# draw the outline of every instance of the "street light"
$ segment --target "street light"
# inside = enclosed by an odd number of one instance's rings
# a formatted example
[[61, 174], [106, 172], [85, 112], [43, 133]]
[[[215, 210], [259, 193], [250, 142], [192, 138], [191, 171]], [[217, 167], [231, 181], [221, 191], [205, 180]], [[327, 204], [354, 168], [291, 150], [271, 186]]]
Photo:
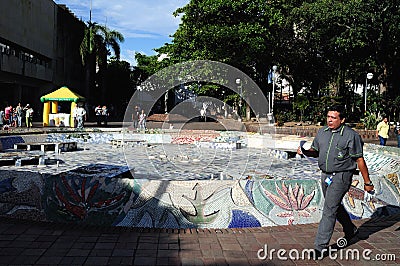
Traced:
[[274, 95], [275, 91], [276, 77], [276, 71], [278, 67], [275, 64], [272, 68], [273, 72], [272, 78], [273, 84], [271, 99], [272, 104], [271, 105], [271, 112], [273, 115], [274, 103]]
[[367, 90], [368, 80], [371, 80], [373, 78], [373, 74], [371, 73], [367, 73], [366, 80], [365, 91], [364, 106], [364, 114], [366, 114], [367, 108]]
[[235, 82], [238, 86], [239, 91], [240, 95], [239, 105], [238, 112], [239, 117], [238, 120], [241, 120], [241, 115], [242, 99], [242, 83], [240, 78], [237, 78], [235, 81]]
[[276, 79], [275, 76], [276, 71], [278, 68], [275, 64], [272, 68], [272, 72], [270, 69], [269, 74], [268, 81], [269, 85], [272, 81], [272, 90], [273, 91], [269, 92], [268, 103], [269, 112], [270, 113], [266, 114], [271, 126], [274, 122], [273, 114], [274, 100], [275, 82]]

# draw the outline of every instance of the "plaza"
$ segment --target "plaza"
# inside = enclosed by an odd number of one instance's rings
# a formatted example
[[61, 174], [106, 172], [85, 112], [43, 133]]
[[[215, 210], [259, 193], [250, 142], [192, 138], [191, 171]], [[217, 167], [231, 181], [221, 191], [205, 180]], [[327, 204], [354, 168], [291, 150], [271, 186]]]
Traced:
[[[216, 263], [261, 265], [269, 262], [257, 259], [257, 251], [267, 244], [271, 247], [292, 247], [312, 248], [312, 238], [305, 236], [314, 234], [320, 217], [323, 199], [319, 186], [319, 171], [313, 162], [294, 156], [294, 151], [301, 139], [311, 143], [311, 137], [263, 134], [235, 131], [195, 130], [159, 130], [145, 134], [117, 128], [107, 128], [73, 132], [1, 136], [3, 150], [13, 147], [12, 142], [18, 141], [33, 142], [54, 142], [77, 141], [78, 149], [74, 151], [57, 152], [50, 150], [40, 154], [45, 156], [45, 164], [41, 165], [37, 162], [20, 166], [14, 164], [1, 166], [4, 202], [2, 228], [5, 238], [2, 243], [10, 248], [19, 236], [12, 233], [14, 228], [24, 228], [21, 233], [28, 236], [31, 229], [39, 240], [42, 234], [55, 234], [39, 228], [55, 227], [58, 236], [51, 239], [64, 246], [64, 254], [56, 256], [60, 263], [82, 260], [87, 264], [113, 264], [118, 258], [122, 264], [196, 264], [205, 265]], [[353, 178], [355, 182], [343, 203], [358, 225], [366, 224], [362, 232], [369, 237], [350, 246], [360, 248], [368, 244], [375, 248], [373, 252], [397, 251], [390, 243], [383, 248], [372, 241], [380, 234], [373, 234], [378, 227], [386, 233], [385, 242], [398, 240], [398, 232], [393, 230], [398, 221], [399, 197], [397, 175], [399, 167], [397, 148], [366, 144], [365, 154], [373, 182], [378, 184], [376, 197], [364, 199], [358, 175]], [[133, 236], [135, 248], [124, 246], [124, 255], [118, 256], [121, 234]], [[54, 252], [50, 246], [46, 249], [41, 249], [40, 256], [23, 256], [27, 260], [36, 258], [35, 263], [46, 262], [47, 254]], [[84, 253], [77, 254], [76, 247], [81, 240], [92, 242]], [[70, 244], [58, 242], [72, 231], [79, 232]], [[154, 246], [157, 241], [157, 256], [143, 256], [150, 250], [144, 243]], [[299, 205], [288, 208], [283, 195], [295, 198]], [[109, 248], [101, 257], [96, 247], [100, 247], [103, 240]], [[131, 140], [118, 145], [112, 145], [114, 139]], [[197, 247], [198, 257], [189, 255], [195, 250], [187, 251], [191, 247]], [[338, 227], [333, 239], [339, 239], [341, 234]], [[242, 145], [228, 145], [235, 141]], [[14, 256], [4, 254], [6, 260]], [[207, 242], [209, 237], [217, 242]], [[232, 255], [235, 251], [243, 256]]]

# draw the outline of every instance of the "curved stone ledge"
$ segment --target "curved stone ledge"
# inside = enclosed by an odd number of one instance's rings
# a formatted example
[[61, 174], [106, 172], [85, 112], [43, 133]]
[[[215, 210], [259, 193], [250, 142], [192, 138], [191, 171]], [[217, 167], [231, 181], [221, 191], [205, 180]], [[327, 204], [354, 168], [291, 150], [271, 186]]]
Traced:
[[[42, 171], [38, 169], [12, 168], [0, 167], [0, 216], [34, 220], [96, 225], [138, 227], [177, 228], [227, 228], [268, 226], [319, 222], [324, 201], [318, 178], [308, 178], [300, 179], [280, 178], [274, 179], [222, 180], [152, 180], [135, 178], [126, 166], [98, 162], [63, 171]], [[376, 195], [365, 200], [362, 178], [358, 175], [354, 176], [352, 187], [343, 200], [344, 206], [354, 219], [358, 219], [390, 214], [397, 211], [400, 205], [399, 180], [400, 167], [398, 150], [369, 144], [365, 148], [365, 157], [371, 173], [372, 180], [376, 186]], [[90, 143], [100, 143], [108, 144], [111, 139], [117, 135], [105, 133], [90, 133], [86, 137], [78, 136], [67, 138], [77, 140], [79, 144]], [[273, 143], [276, 148], [292, 149], [298, 142], [298, 137], [279, 137], [280, 144]], [[21, 136], [25, 141], [62, 140], [68, 136], [54, 135]], [[254, 143], [264, 143], [266, 148], [273, 136], [261, 136], [252, 134], [247, 136], [247, 145]], [[155, 134], [138, 135], [149, 142], [168, 141], [172, 142], [174, 136], [159, 136]], [[197, 139], [193, 136], [186, 135], [186, 139]]]

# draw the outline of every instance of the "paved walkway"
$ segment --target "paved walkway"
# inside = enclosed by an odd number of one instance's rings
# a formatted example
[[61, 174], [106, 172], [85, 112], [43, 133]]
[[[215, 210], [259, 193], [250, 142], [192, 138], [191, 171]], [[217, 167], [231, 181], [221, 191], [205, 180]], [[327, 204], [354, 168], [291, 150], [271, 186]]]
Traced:
[[[296, 250], [301, 254], [303, 249], [312, 249], [314, 236], [317, 229], [317, 224], [235, 229], [188, 229], [182, 230], [138, 228], [109, 228], [54, 224], [27, 221], [0, 219], [0, 265], [391, 265], [400, 263], [400, 214], [394, 216], [356, 221], [360, 231], [359, 237], [354, 238], [348, 247], [338, 251], [320, 261], [315, 261], [307, 259], [289, 259], [296, 256]], [[342, 236], [338, 223], [332, 238], [332, 243]], [[279, 259], [278, 254], [288, 260]], [[278, 253], [278, 248], [283, 250]], [[359, 253], [359, 259], [355, 258]]]

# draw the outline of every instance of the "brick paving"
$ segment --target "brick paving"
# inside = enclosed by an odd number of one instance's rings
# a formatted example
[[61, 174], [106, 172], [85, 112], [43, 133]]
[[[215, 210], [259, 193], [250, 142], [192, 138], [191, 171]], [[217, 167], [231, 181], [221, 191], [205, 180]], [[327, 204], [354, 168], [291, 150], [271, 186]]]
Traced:
[[[163, 229], [141, 228], [102, 227], [85, 226], [16, 220], [5, 218], [0, 218], [0, 265], [393, 265], [400, 264], [400, 214], [392, 216], [354, 221], [359, 227], [360, 235], [349, 242], [351, 245], [332, 254], [338, 258], [334, 259], [329, 256], [319, 261], [304, 259], [291, 259], [297, 250], [301, 254], [302, 249], [313, 249], [313, 243], [318, 224], [312, 224], [251, 228], [219, 229]], [[343, 235], [337, 223], [332, 239], [332, 244]], [[366, 255], [372, 260], [366, 260], [362, 255], [368, 248], [371, 252]], [[258, 253], [264, 257], [267, 249], [267, 258], [258, 258], [257, 254], [260, 249], [265, 249]], [[386, 261], [376, 261], [377, 256], [382, 256]], [[361, 256], [359, 260], [353, 259], [357, 253]], [[287, 253], [278, 253], [279, 248]], [[288, 260], [279, 259], [279, 254]], [[395, 260], [391, 256], [395, 256]]]

